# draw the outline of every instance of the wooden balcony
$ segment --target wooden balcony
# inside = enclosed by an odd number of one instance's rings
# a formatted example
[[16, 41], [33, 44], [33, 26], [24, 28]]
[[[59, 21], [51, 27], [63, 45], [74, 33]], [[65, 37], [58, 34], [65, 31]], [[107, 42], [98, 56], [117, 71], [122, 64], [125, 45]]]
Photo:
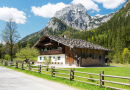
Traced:
[[61, 50], [63, 49], [56, 49], [52, 50], [42, 51], [40, 51], [40, 55], [50, 55], [59, 54], [63, 54], [65, 53]]

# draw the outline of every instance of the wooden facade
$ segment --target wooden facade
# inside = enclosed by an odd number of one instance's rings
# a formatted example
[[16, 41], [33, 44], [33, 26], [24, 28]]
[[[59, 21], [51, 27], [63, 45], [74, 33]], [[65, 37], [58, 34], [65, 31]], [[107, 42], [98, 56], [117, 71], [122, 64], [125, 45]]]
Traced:
[[82, 66], [82, 59], [93, 58], [91, 59], [96, 59], [100, 61], [101, 64], [102, 62], [102, 65], [105, 65], [105, 54], [106, 52], [105, 51], [97, 50], [82, 48], [71, 48], [67, 46], [65, 46], [65, 55], [66, 59], [65, 57], [66, 63], [67, 64], [72, 65], [73, 64], [77, 65], [80, 66], [78, 65]]

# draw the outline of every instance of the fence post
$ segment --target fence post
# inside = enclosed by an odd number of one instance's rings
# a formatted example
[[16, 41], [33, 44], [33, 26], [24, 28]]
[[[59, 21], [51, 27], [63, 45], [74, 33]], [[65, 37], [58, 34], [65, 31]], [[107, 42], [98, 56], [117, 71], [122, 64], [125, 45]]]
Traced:
[[48, 65], [46, 68], [46, 71], [48, 71]]
[[99, 86], [101, 86], [101, 74], [99, 70]]
[[17, 69], [18, 67], [18, 60], [17, 62]]
[[[103, 81], [104, 80], [104, 76], [102, 76], [102, 79]], [[102, 75], [104, 75], [104, 71], [102, 71]], [[103, 86], [104, 84], [104, 82], [102, 81], [102, 84]]]
[[55, 72], [54, 74], [55, 70], [55, 66], [53, 66], [53, 76], [55, 76]]
[[5, 67], [6, 65], [6, 60], [5, 62]]
[[29, 71], [31, 71], [31, 65], [29, 60]]
[[39, 73], [41, 73], [41, 64], [39, 68]]
[[51, 76], [54, 76], [55, 75], [54, 71], [55, 73], [55, 66], [51, 66]]
[[18, 68], [18, 61], [16, 61], [16, 68]]
[[73, 76], [71, 75], [72, 69], [70, 67], [70, 81], [73, 79], [71, 77]]
[[6, 66], [8, 66], [8, 61], [6, 61]]
[[22, 61], [21, 66], [22, 71], [24, 68], [24, 61]]
[[28, 70], [30, 70], [29, 67], [30, 69], [29, 60], [27, 63]]
[[17, 69], [17, 60], [16, 62], [16, 66], [15, 66]]
[[5, 66], [8, 66], [8, 61], [5, 61]]
[[15, 66], [17, 69], [17, 60]]
[[5, 61], [5, 66], [8, 66], [8, 61]]
[[39, 72], [39, 64], [38, 66], [38, 74]]
[[27, 63], [27, 67], [29, 67], [29, 60], [25, 63]]
[[3, 66], [3, 59], [1, 63]]
[[53, 67], [51, 65], [51, 76], [53, 76]]
[[41, 65], [38, 65], [38, 73], [41, 73]]
[[10, 62], [10, 68], [12, 66], [12, 62]]
[[72, 71], [73, 73], [72, 80], [74, 80], [74, 69], [75, 71], [74, 67]]

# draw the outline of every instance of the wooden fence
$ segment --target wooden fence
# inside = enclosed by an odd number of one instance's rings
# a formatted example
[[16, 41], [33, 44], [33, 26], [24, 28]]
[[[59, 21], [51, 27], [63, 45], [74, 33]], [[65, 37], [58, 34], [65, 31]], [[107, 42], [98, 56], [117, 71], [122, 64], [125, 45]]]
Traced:
[[[40, 64], [37, 68], [36, 65], [34, 68], [31, 64], [31, 60], [30, 62], [29, 60], [25, 69], [25, 66], [23, 61], [16, 61], [16, 63], [14, 63], [6, 61], [1, 60], [1, 65], [9, 66], [11, 67], [15, 67], [20, 69], [21, 68], [23, 70], [27, 70], [36, 72], [40, 74], [51, 75], [53, 77], [57, 77], [61, 78], [68, 79], [71, 81], [76, 81], [90, 84], [95, 85], [96, 85], [100, 86], [114, 89], [119, 90], [126, 90], [124, 89], [114, 87], [108, 86], [105, 85], [105, 81], [107, 83], [111, 83], [116, 84], [128, 86], [130, 87], [130, 84], [126, 83], [117, 82], [105, 80], [104, 78], [106, 77], [117, 78], [130, 80], [130, 77], [115, 76], [111, 75], [105, 75], [103, 70], [102, 73], [100, 71], [99, 74], [91, 73], [77, 71], [76, 72], [74, 68], [70, 68], [70, 70], [66, 69], [55, 68], [55, 66], [53, 66], [50, 68], [42, 67]], [[80, 76], [74, 74], [77, 73], [88, 75], [92, 75], [100, 77], [97, 79]], [[100, 82], [97, 84], [93, 83], [79, 80], [74, 78], [77, 78], [75, 77], [80, 78], [81, 78], [89, 80], [94, 80]], [[68, 73], [60, 73], [60, 71], [65, 71]], [[65, 75], [68, 77], [61, 76], [59, 75]], [[46, 72], [48, 73], [45, 73]]]

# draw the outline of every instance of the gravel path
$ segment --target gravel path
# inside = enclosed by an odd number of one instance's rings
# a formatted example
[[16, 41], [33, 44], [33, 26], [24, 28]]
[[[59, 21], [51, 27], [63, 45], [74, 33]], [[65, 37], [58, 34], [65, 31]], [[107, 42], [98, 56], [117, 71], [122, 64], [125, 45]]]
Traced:
[[14, 70], [8, 69], [4, 67], [1, 67], [0, 65], [0, 90], [78, 90], [78, 89], [73, 88], [66, 85], [51, 81], [50, 81], [36, 77], [29, 75], [19, 72], [18, 72]]

